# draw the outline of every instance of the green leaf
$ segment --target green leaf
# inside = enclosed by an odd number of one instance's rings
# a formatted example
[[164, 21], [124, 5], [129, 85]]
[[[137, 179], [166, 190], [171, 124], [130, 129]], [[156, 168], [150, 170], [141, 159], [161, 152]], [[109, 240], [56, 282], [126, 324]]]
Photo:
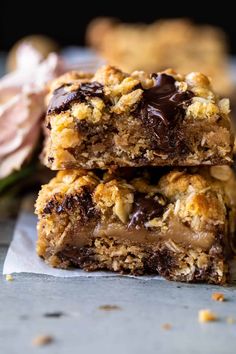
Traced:
[[35, 171], [35, 164], [31, 164], [22, 168], [21, 170], [14, 172], [10, 175], [0, 180], [0, 194], [2, 193], [8, 188], [15, 184], [19, 181], [27, 177], [32, 173]]

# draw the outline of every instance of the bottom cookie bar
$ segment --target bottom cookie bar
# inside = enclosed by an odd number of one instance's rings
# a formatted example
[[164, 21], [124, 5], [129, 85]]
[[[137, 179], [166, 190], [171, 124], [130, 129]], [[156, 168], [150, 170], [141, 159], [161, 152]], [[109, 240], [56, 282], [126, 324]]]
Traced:
[[226, 283], [228, 274], [228, 259], [232, 254], [234, 239], [235, 222], [236, 182], [232, 171], [228, 166], [216, 167], [197, 170], [177, 170], [165, 173], [160, 169], [136, 172], [136, 176], [132, 176], [133, 170], [122, 170], [113, 174], [105, 173], [104, 176], [83, 170], [59, 172], [47, 185], [43, 186], [36, 203], [36, 212], [39, 216], [37, 251], [51, 266], [63, 268], [78, 267], [90, 271], [101, 269], [141, 275], [146, 274], [159, 274], [170, 280], [193, 282], [199, 281], [217, 284]]

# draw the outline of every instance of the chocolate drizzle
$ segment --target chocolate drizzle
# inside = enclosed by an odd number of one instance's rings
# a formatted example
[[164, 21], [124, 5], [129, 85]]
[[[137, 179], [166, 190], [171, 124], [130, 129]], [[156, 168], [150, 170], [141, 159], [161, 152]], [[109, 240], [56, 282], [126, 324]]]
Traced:
[[191, 91], [179, 92], [175, 84], [176, 80], [171, 76], [163, 73], [164, 74], [153, 74], [152, 76], [155, 80], [155, 86], [144, 91], [142, 100], [136, 111], [139, 117], [142, 121], [151, 136], [152, 148], [166, 152], [174, 152], [176, 149], [184, 151], [186, 147], [183, 141], [183, 135], [181, 131], [180, 126], [185, 114], [184, 107], [185, 106], [190, 103], [190, 99], [194, 96]]
[[[133, 209], [132, 213], [128, 227], [143, 226], [145, 222], [149, 221], [150, 220], [163, 214], [165, 206], [164, 207], [165, 202], [162, 195], [160, 194], [156, 194], [153, 196], [147, 196], [146, 194], [142, 193], [136, 193], [135, 196], [133, 205]], [[159, 202], [162, 201], [162, 203]]]
[[47, 114], [55, 113], [59, 113], [68, 109], [71, 103], [76, 102], [85, 102], [88, 97], [98, 97], [103, 98], [104, 94], [103, 85], [98, 82], [91, 82], [87, 83], [82, 83], [78, 89], [74, 91], [68, 91], [64, 88], [70, 86], [70, 84], [61, 86], [54, 91], [53, 95], [49, 104]]

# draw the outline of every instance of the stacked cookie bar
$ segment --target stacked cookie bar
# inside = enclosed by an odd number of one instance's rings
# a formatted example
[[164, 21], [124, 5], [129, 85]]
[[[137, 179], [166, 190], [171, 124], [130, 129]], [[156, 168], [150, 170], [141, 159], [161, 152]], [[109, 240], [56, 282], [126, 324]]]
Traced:
[[88, 271], [103, 269], [134, 274], [160, 274], [168, 279], [180, 281], [202, 281], [218, 284], [226, 282], [228, 275], [228, 261], [233, 254], [234, 246], [236, 191], [236, 179], [231, 168], [233, 140], [229, 115], [229, 101], [218, 97], [213, 91], [207, 77], [197, 72], [182, 76], [170, 70], [149, 75], [142, 72], [125, 73], [113, 67], [105, 66], [92, 75], [76, 72], [68, 73], [52, 83], [48, 101], [48, 111], [46, 119], [47, 135], [42, 158], [45, 164], [53, 170], [60, 170], [55, 178], [42, 188], [36, 203], [36, 212], [39, 218], [37, 252], [46, 262], [55, 267], [67, 268], [73, 266], [82, 268]]

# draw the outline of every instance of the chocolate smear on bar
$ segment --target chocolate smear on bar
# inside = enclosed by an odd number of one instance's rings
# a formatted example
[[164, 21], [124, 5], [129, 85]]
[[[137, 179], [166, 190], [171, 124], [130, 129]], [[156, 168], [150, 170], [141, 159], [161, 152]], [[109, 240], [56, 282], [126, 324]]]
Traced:
[[151, 74], [155, 81], [155, 84], [152, 88], [144, 90], [143, 97], [139, 105], [136, 110], [136, 114], [141, 120], [146, 128], [152, 143], [152, 148], [165, 152], [174, 152], [176, 149], [183, 152], [187, 150], [183, 140], [183, 132], [181, 131], [180, 124], [183, 121], [185, 113], [185, 107], [190, 103], [190, 99], [193, 97], [193, 93], [188, 90], [184, 92], [179, 91], [175, 84], [176, 80], [171, 76], [163, 73], [161, 74]]
[[55, 90], [51, 99], [48, 107], [47, 114], [55, 113], [59, 113], [68, 109], [71, 103], [76, 102], [85, 102], [88, 97], [96, 97], [103, 98], [104, 96], [103, 85], [98, 82], [94, 81], [95, 82], [82, 83], [77, 90], [71, 91], [66, 90], [66, 87], [70, 86], [70, 84], [64, 85], [60, 87]]

